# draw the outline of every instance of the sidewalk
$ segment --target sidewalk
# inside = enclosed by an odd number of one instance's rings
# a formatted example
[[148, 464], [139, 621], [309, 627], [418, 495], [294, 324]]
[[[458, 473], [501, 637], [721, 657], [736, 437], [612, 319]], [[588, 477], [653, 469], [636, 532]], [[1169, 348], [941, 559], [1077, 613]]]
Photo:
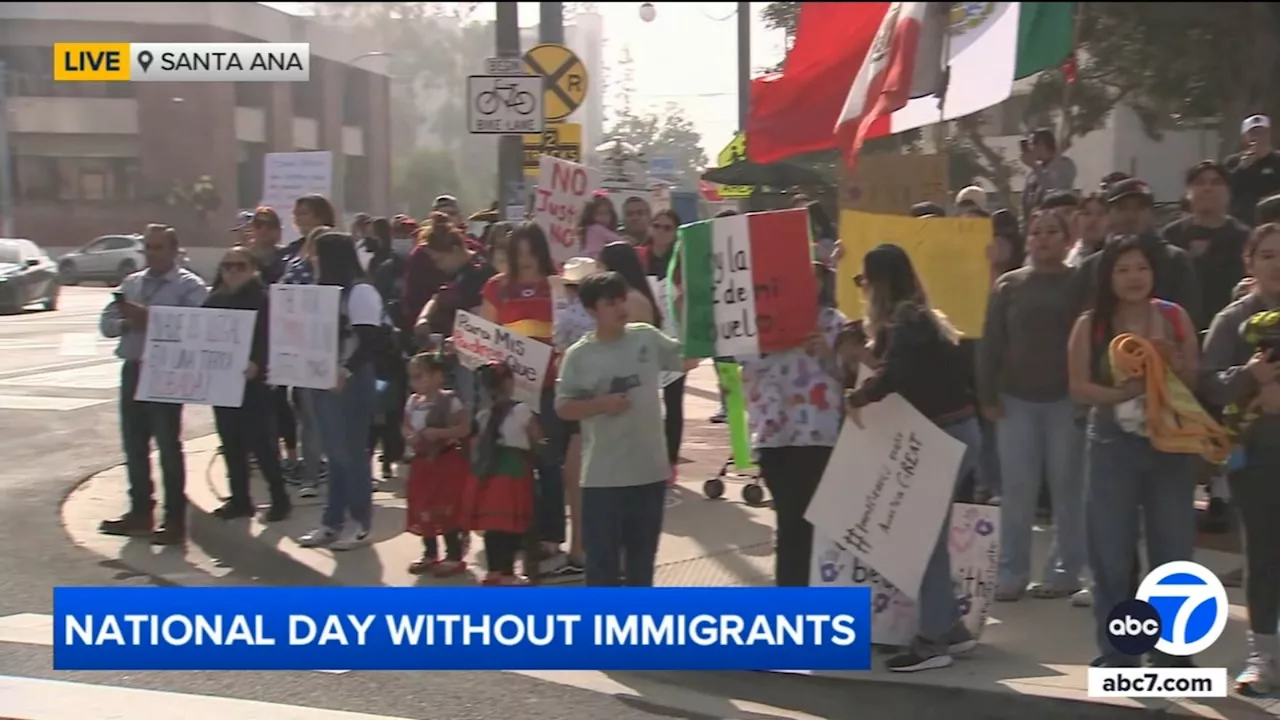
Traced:
[[[187, 443], [188, 493], [193, 504], [192, 541], [187, 548], [154, 549], [142, 543], [97, 535], [97, 522], [119, 512], [124, 496], [124, 467], [115, 468], [93, 477], [68, 497], [62, 516], [72, 540], [120, 564], [176, 584], [330, 584], [364, 586], [404, 586], [475, 582], [475, 576], [443, 581], [408, 574], [407, 566], [421, 554], [420, 538], [404, 533], [404, 502], [397, 482], [375, 495], [374, 545], [344, 554], [298, 547], [296, 539], [317, 524], [323, 499], [295, 500], [295, 514], [289, 521], [268, 526], [249, 519], [223, 523], [208, 515], [224, 498], [227, 486], [215, 435]], [[1087, 664], [1094, 655], [1090, 610], [1071, 607], [1068, 601], [1026, 600], [1013, 604], [996, 604], [975, 656], [948, 669], [911, 675], [882, 672], [829, 674], [859, 682], [899, 683], [978, 692], [962, 694], [976, 705], [968, 717], [1005, 717], [993, 702], [1012, 693], [1024, 700], [1088, 701], [1076, 705], [1080, 717], [1130, 717], [1137, 711], [1215, 718], [1280, 717], [1280, 701], [1230, 698], [1199, 701], [1129, 700], [1089, 700], [1085, 692]], [[703, 481], [716, 475], [729, 454], [726, 428], [705, 422], [718, 406], [713, 371], [705, 365], [690, 374], [685, 398], [686, 426], [678, 484], [671, 492], [658, 560], [657, 584], [669, 586], [756, 586], [772, 584], [772, 510], [749, 507], [741, 501], [741, 483], [731, 480], [723, 500], [709, 501], [702, 494]], [[1232, 619], [1222, 639], [1196, 660], [1203, 667], [1229, 667], [1234, 673], [1245, 654], [1245, 608], [1241, 589], [1229, 589]], [[1196, 559], [1219, 573], [1239, 566], [1239, 556], [1214, 550], [1199, 550]], [[267, 557], [277, 555], [292, 560], [290, 578], [264, 577]], [[1043, 563], [1048, 532], [1036, 532], [1035, 567]], [[483, 572], [479, 558], [482, 542], [471, 543], [473, 573]], [[255, 497], [261, 503], [267, 496], [261, 485]]]

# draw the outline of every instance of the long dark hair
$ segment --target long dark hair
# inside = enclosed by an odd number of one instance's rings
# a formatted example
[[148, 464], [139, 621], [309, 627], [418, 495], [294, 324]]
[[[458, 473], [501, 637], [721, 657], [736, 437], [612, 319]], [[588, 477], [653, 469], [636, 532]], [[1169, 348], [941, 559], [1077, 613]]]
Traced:
[[[1108, 242], [1102, 250], [1097, 267], [1097, 273], [1092, 303], [1091, 328], [1095, 339], [1102, 338], [1107, 342], [1113, 336], [1115, 315], [1119, 304], [1119, 299], [1114, 290], [1113, 277], [1119, 259], [1126, 254], [1137, 251], [1142, 254], [1154, 272], [1156, 265], [1156, 259], [1151, 249], [1142, 243], [1138, 235], [1128, 235]], [[1095, 353], [1100, 348], [1094, 347]]]
[[519, 244], [523, 242], [533, 256], [538, 267], [539, 272], [544, 278], [555, 274], [556, 270], [552, 260], [548, 242], [543, 229], [536, 222], [525, 222], [516, 228], [509, 237], [507, 247], [508, 283], [515, 283], [518, 272], [516, 265]]
[[1006, 209], [1001, 209], [994, 212], [991, 217], [994, 236], [1004, 239], [1010, 245], [1010, 255], [1006, 264], [997, 270], [1002, 273], [1022, 267], [1025, 261], [1025, 239], [1016, 217]]
[[616, 241], [605, 246], [600, 253], [598, 260], [605, 270], [615, 272], [622, 276], [630, 287], [644, 296], [653, 306], [655, 326], [661, 327], [663, 323], [663, 315], [650, 286], [636, 250], [628, 241]]
[[611, 219], [608, 229], [612, 232], [617, 232], [620, 221], [617, 210], [607, 195], [597, 194], [585, 203], [579, 221], [579, 249], [586, 248], [587, 231], [595, 222], [595, 211], [598, 206], [603, 205], [608, 208]]
[[300, 205], [307, 208], [317, 220], [321, 226], [336, 226], [336, 220], [335, 211], [331, 202], [322, 195], [313, 193], [299, 197], [295, 202], [295, 206]]
[[384, 217], [377, 217], [371, 221], [370, 229], [371, 237], [375, 239], [378, 243], [377, 250], [383, 252], [389, 251], [392, 246], [391, 229], [391, 225], [388, 219]]
[[356, 249], [355, 241], [350, 234], [334, 231], [328, 231], [315, 238], [313, 250], [320, 266], [316, 284], [337, 286], [347, 288], [366, 279]]
[[903, 305], [914, 305], [933, 318], [941, 334], [953, 342], [958, 341], [960, 335], [942, 313], [930, 308], [925, 290], [906, 251], [899, 246], [892, 244], [881, 244], [864, 255], [862, 281], [869, 295], [866, 305], [866, 325], [870, 331], [878, 334], [893, 322], [893, 318]]

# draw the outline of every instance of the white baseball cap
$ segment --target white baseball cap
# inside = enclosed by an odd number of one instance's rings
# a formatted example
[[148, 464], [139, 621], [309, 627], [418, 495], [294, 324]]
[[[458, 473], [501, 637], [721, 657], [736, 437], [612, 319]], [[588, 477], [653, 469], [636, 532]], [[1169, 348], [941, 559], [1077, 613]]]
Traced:
[[1268, 116], [1259, 114], [1255, 114], [1244, 119], [1241, 126], [1241, 133], [1242, 135], [1254, 129], [1260, 128], [1269, 129], [1271, 126], [1271, 122]]
[[579, 285], [587, 277], [600, 271], [595, 259], [587, 257], [574, 257], [565, 262], [561, 275], [564, 284], [574, 286]]
[[985, 210], [987, 198], [987, 193], [981, 186], [971, 185], [960, 190], [955, 197], [955, 204], [959, 205], [966, 202], [972, 203], [978, 207]]

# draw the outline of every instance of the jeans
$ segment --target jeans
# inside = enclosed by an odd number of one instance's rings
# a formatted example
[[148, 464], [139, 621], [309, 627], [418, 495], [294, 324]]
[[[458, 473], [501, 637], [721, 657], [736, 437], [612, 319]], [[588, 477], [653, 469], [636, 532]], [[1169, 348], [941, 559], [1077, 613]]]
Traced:
[[686, 376], [682, 376], [661, 390], [664, 404], [664, 426], [666, 443], [669, 462], [674, 467], [679, 459], [679, 452], [682, 441], [684, 418], [684, 410], [683, 405], [685, 390]]
[[1280, 448], [1251, 448], [1245, 467], [1231, 474], [1229, 478], [1231, 494], [1240, 513], [1246, 562], [1245, 591], [1250, 630], [1256, 635], [1276, 635], [1280, 611], [1280, 521], [1280, 483]]
[[1085, 508], [1088, 556], [1094, 579], [1093, 608], [1097, 645], [1103, 657], [1116, 664], [1138, 665], [1138, 659], [1120, 655], [1109, 643], [1106, 627], [1109, 614], [1116, 604], [1131, 597], [1131, 584], [1140, 526], [1145, 535], [1149, 566], [1154, 568], [1168, 562], [1192, 559], [1196, 529], [1194, 499], [1197, 457], [1156, 451], [1147, 438], [1114, 429], [1091, 427], [1086, 445], [1086, 493]]
[[181, 438], [183, 404], [143, 402], [134, 399], [140, 375], [140, 364], [135, 361], [127, 361], [122, 365], [119, 401], [120, 424], [126, 460], [131, 513], [150, 513], [154, 504], [154, 486], [152, 478], [150, 454], [151, 441], [154, 440], [159, 452], [164, 492], [164, 512], [165, 524], [181, 527], [185, 524], [187, 501], [185, 494], [185, 461]]
[[1068, 398], [1052, 402], [1030, 402], [1007, 396], [1001, 397], [1005, 415], [997, 423], [997, 442], [1002, 482], [1000, 555], [998, 585], [1003, 588], [1023, 588], [1030, 579], [1032, 528], [1039, 500], [1042, 474], [1047, 476], [1052, 501], [1054, 536], [1042, 578], [1055, 589], [1076, 590], [1081, 586], [1081, 576], [1086, 560], [1083, 511], [1084, 495], [1083, 457], [1084, 443], [1082, 428], [1077, 424], [1075, 403]]
[[[917, 643], [937, 653], [947, 653], [947, 636], [961, 619], [960, 609], [953, 582], [949, 546], [950, 524], [950, 504], [938, 533], [934, 548], [923, 574], [918, 600], [918, 619]], [[953, 494], [961, 481], [977, 461], [982, 441], [978, 420], [971, 418], [941, 427], [944, 432], [965, 445], [965, 451], [953, 483]]]
[[794, 446], [790, 447], [763, 447], [759, 449], [759, 465], [762, 478], [772, 497], [776, 519], [775, 582], [778, 587], [804, 587], [810, 584], [810, 559], [813, 541], [813, 527], [805, 518], [805, 514], [826, 467], [832, 448], [820, 446]]
[[307, 389], [291, 389], [294, 402], [295, 417], [300, 429], [300, 453], [302, 465], [301, 477], [304, 485], [313, 487], [318, 485], [322, 458], [328, 454], [323, 451], [324, 443], [322, 439], [316, 414], [315, 396], [319, 391]]
[[371, 364], [366, 363], [351, 373], [341, 393], [323, 390], [308, 391], [314, 407], [317, 428], [326, 449], [329, 462], [328, 490], [322, 521], [325, 527], [336, 530], [342, 528], [348, 515], [366, 531], [372, 526], [372, 472], [367, 450], [368, 431], [373, 417], [375, 398], [375, 375]]
[[[582, 491], [583, 535], [585, 555], [585, 582], [587, 586], [606, 586], [653, 587], [656, 555], [662, 530], [666, 496], [666, 481], [635, 486], [619, 487], [584, 487]], [[625, 562], [625, 582], [622, 577]]]
[[272, 503], [279, 505], [288, 503], [280, 461], [276, 424], [276, 405], [279, 399], [274, 390], [259, 382], [246, 382], [243, 402], [240, 407], [214, 407], [216, 427], [222, 443], [222, 452], [227, 472], [231, 504], [244, 508], [251, 508], [249, 456], [253, 454], [268, 484]]
[[538, 541], [559, 544], [564, 542], [566, 521], [563, 465], [567, 438], [563, 437], [564, 427], [555, 409], [554, 388], [543, 388], [540, 400], [540, 412], [538, 420], [547, 443], [541, 451], [535, 454], [536, 487], [535, 520], [535, 529]]

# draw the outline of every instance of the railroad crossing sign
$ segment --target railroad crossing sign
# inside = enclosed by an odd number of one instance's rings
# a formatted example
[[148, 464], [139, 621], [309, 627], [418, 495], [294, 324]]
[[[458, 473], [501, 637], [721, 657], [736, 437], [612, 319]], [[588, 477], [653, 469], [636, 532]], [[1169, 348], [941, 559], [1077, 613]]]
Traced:
[[585, 65], [568, 47], [556, 44], [542, 44], [530, 49], [524, 56], [525, 69], [531, 74], [542, 76], [545, 80], [544, 114], [547, 122], [564, 120], [585, 101], [588, 85], [588, 74]]
[[468, 77], [468, 125], [470, 134], [520, 135], [540, 132], [545, 128], [541, 106], [543, 97], [541, 76], [530, 76], [477, 75]]
[[[734, 137], [717, 156], [717, 167], [722, 168], [747, 160], [747, 155], [745, 135], [739, 131]], [[719, 193], [722, 198], [740, 198], [751, 197], [753, 190], [753, 186], [719, 186]]]
[[540, 134], [525, 135], [523, 141], [523, 166], [527, 173], [537, 174], [540, 164], [540, 156], [544, 154], [578, 163], [582, 162], [582, 125], [575, 123], [557, 123], [547, 122], [545, 131]]

